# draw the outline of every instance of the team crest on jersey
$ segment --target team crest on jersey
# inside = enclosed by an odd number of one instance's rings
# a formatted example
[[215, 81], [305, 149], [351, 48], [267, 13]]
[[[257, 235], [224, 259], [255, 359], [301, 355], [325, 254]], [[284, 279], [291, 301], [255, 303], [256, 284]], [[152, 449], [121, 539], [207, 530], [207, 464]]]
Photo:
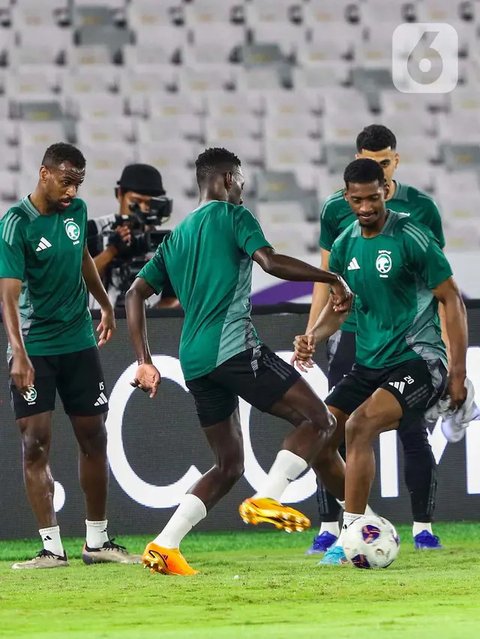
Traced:
[[375, 266], [381, 277], [388, 278], [388, 274], [392, 268], [392, 259], [390, 253], [392, 252], [385, 250], [380, 250], [376, 260]]
[[65, 229], [67, 236], [71, 239], [74, 244], [78, 243], [80, 235], [80, 228], [77, 223], [70, 219], [71, 220], [66, 220]]
[[37, 398], [37, 393], [36, 389], [32, 386], [30, 387], [29, 387], [27, 391], [22, 394], [22, 395], [25, 400], [29, 405], [34, 404]]

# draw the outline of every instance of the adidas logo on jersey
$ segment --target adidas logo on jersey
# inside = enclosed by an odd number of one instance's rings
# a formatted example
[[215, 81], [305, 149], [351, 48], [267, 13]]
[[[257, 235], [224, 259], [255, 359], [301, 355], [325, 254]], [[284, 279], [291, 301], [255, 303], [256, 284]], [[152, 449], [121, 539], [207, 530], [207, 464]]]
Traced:
[[95, 406], [99, 406], [104, 405], [108, 403], [108, 401], [104, 393], [102, 391], [94, 405]]
[[353, 257], [349, 264], [347, 268], [347, 270], [356, 270], [360, 269], [360, 266], [356, 258], [357, 257]]
[[46, 249], [51, 247], [52, 246], [51, 244], [46, 238], [42, 237], [41, 238], [38, 245], [36, 249], [36, 252], [39, 252]]
[[394, 382], [390, 381], [389, 384], [390, 385], [391, 385], [395, 388], [402, 394], [405, 387], [405, 383], [404, 381], [398, 382]]

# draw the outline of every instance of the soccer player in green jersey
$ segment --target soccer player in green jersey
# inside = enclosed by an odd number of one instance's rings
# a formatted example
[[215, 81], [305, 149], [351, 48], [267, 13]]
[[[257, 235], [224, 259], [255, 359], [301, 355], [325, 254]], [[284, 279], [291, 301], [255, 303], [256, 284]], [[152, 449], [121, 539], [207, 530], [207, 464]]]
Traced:
[[[422, 428], [421, 418], [427, 408], [437, 401], [447, 388], [453, 407], [459, 407], [465, 398], [467, 324], [465, 306], [453, 280], [450, 266], [431, 231], [407, 215], [385, 208], [387, 190], [381, 165], [370, 159], [357, 159], [345, 169], [345, 197], [357, 220], [345, 229], [334, 242], [329, 259], [330, 269], [344, 277], [355, 295], [356, 339], [355, 364], [349, 373], [339, 381], [325, 401], [337, 420], [337, 429], [331, 443], [320, 452], [316, 464], [327, 464], [329, 454], [336, 458], [337, 453], [335, 445], [346, 439], [346, 468], [344, 529], [364, 514], [375, 472], [373, 444], [380, 432], [408, 427], [413, 423]], [[329, 301], [307, 335], [297, 337], [295, 358], [300, 369], [313, 365], [310, 358], [316, 342], [326, 338], [338, 329], [342, 317], [333, 313]], [[443, 303], [450, 353], [448, 377], [446, 349], [441, 337], [437, 302]], [[338, 564], [345, 560], [340, 537], [336, 547]]]
[[8, 210], [0, 222], [0, 298], [3, 308], [3, 320], [9, 343], [10, 386], [13, 409], [21, 433], [24, 476], [28, 498], [39, 526], [44, 548], [31, 560], [14, 564], [12, 568], [21, 569], [64, 567], [68, 565], [53, 504], [54, 483], [49, 466], [52, 415], [57, 389], [72, 424], [79, 447], [79, 475], [86, 502], [86, 543], [83, 549], [83, 559], [87, 564], [109, 561], [130, 562], [130, 557], [124, 548], [110, 541], [107, 533], [106, 504], [108, 477], [105, 418], [108, 407], [104, 380], [91, 318], [87, 304], [87, 288], [101, 305], [101, 321], [98, 327], [99, 347], [109, 341], [116, 327], [113, 310], [86, 246], [87, 211], [85, 203], [75, 196], [85, 177], [85, 159], [79, 150], [69, 144], [57, 143], [46, 150], [39, 172], [39, 180], [34, 191]]
[[[283, 418], [296, 427], [286, 438], [261, 490], [240, 506], [240, 514], [246, 523], [269, 522], [278, 528], [302, 530], [310, 525], [308, 519], [298, 511], [283, 505], [278, 501], [288, 484], [306, 470], [310, 462], [332, 433], [334, 423], [325, 406], [295, 369], [280, 358], [260, 341], [251, 320], [251, 275], [253, 260], [271, 274], [283, 279], [327, 282], [332, 288], [334, 305], [338, 311], [349, 305], [350, 292], [340, 277], [318, 269], [293, 258], [275, 253], [254, 216], [242, 204], [243, 177], [240, 159], [224, 148], [211, 148], [201, 154], [196, 161], [196, 172], [200, 193], [200, 203], [158, 248], [154, 257], [141, 271], [126, 296], [126, 307], [129, 329], [139, 365], [133, 385], [155, 396], [161, 378], [152, 361], [146, 335], [145, 300], [155, 292], [159, 293], [168, 276], [185, 312], [185, 316], [180, 345], [180, 360], [186, 383], [196, 403], [197, 414], [215, 458], [215, 465], [193, 486], [161, 533], [146, 547], [143, 557], [144, 564], [161, 573], [190, 575], [196, 572], [185, 560], [179, 549], [181, 540], [233, 486], [243, 473], [244, 455], [238, 408], [238, 395], [259, 409]], [[326, 469], [322, 477], [334, 492], [338, 492]]]
[[[404, 451], [404, 469], [405, 481], [410, 495], [413, 518], [412, 530], [415, 547], [419, 549], [437, 549], [442, 547], [438, 538], [432, 531], [432, 522], [435, 505], [437, 478], [436, 464], [428, 438], [427, 427], [423, 417], [419, 417], [423, 423], [423, 428], [416, 423], [407, 424], [398, 432]], [[366, 127], [359, 133], [356, 140], [357, 158], [369, 158], [375, 160], [383, 169], [386, 182], [388, 209], [409, 214], [413, 220], [425, 224], [432, 232], [441, 248], [445, 245], [440, 213], [432, 198], [414, 187], [395, 180], [394, 175], [399, 163], [396, 138], [393, 132], [385, 126], [373, 124]], [[327, 197], [321, 213], [320, 244], [322, 268], [328, 269], [330, 253], [335, 239], [356, 219], [342, 189]], [[329, 361], [328, 378], [329, 388], [333, 388], [350, 370], [354, 362], [356, 324], [353, 312], [340, 329], [327, 343], [327, 353]], [[335, 543], [339, 533], [339, 517], [341, 509], [336, 499], [319, 483], [317, 490], [317, 498], [321, 527], [307, 553], [324, 553]], [[328, 300], [328, 289], [322, 284], [315, 284], [307, 330], [311, 327]], [[335, 554], [327, 552], [321, 563], [330, 563], [335, 560]]]

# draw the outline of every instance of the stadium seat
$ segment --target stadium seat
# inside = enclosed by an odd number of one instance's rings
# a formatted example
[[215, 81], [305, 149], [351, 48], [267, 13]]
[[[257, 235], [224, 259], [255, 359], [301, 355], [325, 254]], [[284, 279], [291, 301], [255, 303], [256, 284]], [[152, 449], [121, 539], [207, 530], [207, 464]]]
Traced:
[[330, 111], [322, 117], [323, 132], [323, 136], [326, 142], [337, 144], [345, 144], [349, 146], [353, 145], [358, 134], [365, 126], [375, 121], [375, 118], [362, 112], [358, 113], [354, 111], [350, 114], [341, 111], [337, 112]]
[[343, 114], [343, 117], [352, 112], [352, 105], [355, 105], [354, 117], [358, 119], [363, 118], [367, 120], [372, 118], [365, 95], [358, 90], [352, 87], [334, 87], [330, 86], [324, 88], [321, 94], [322, 103], [321, 103], [323, 115], [338, 114]]
[[421, 22], [430, 22], [449, 23], [460, 20], [473, 20], [476, 14], [475, 7], [476, 2], [459, 0], [422, 0], [422, 2], [418, 2], [417, 8], [418, 14], [418, 20]]
[[[152, 142], [147, 142], [137, 143], [137, 155], [140, 162], [151, 164], [157, 167], [160, 172], [164, 169], [174, 169], [180, 167], [185, 171], [190, 170], [198, 154], [199, 149], [199, 145], [193, 141], [187, 140], [177, 137], [176, 139], [165, 140], [160, 144]], [[189, 169], [185, 168], [190, 165]]]
[[339, 87], [347, 83], [350, 77], [350, 65], [347, 61], [341, 60], [332, 60], [305, 67], [297, 67], [292, 69], [292, 83], [295, 90], [302, 94], [302, 92], [311, 90], [316, 91], [322, 91], [326, 88], [335, 87]]
[[125, 165], [136, 162], [137, 158], [136, 150], [134, 145], [126, 145], [120, 142], [112, 143], [98, 145], [85, 145], [82, 151], [86, 158], [88, 163], [88, 170], [93, 176], [97, 171], [99, 175], [95, 177], [100, 180], [103, 180], [100, 172], [105, 171], [112, 172], [120, 175]]
[[356, 150], [354, 142], [352, 137], [352, 142], [337, 143], [333, 142], [325, 143], [324, 149], [327, 167], [331, 173], [335, 174], [342, 173], [345, 168], [355, 157]]
[[35, 65], [35, 69], [29, 70], [8, 69], [5, 75], [4, 88], [6, 94], [20, 99], [23, 97], [34, 96], [38, 99], [43, 99], [47, 100], [52, 99], [53, 94], [57, 93], [61, 82], [62, 74], [58, 67], [50, 65]]
[[270, 205], [257, 205], [255, 210], [262, 224], [267, 239], [272, 244], [276, 251], [285, 254], [302, 256], [310, 252], [318, 250], [317, 244], [318, 228], [317, 224], [310, 224], [306, 222], [295, 221], [296, 217], [295, 202], [285, 202], [285, 217], [290, 221], [277, 224], [272, 224], [263, 221], [262, 216], [264, 213], [263, 207]]
[[308, 139], [320, 137], [321, 128], [320, 125], [320, 119], [316, 116], [312, 114], [279, 114], [275, 115], [271, 114], [265, 121], [265, 135], [267, 139], [285, 141], [299, 139]]
[[57, 121], [31, 121], [21, 120], [16, 123], [18, 145], [21, 146], [25, 144], [29, 145], [34, 144], [43, 144], [45, 147], [51, 144], [66, 139], [66, 130], [63, 122]]
[[413, 163], [400, 163], [395, 175], [396, 179], [407, 184], [412, 184], [413, 186], [429, 193], [433, 192], [435, 184], [434, 178], [435, 168], [426, 163], [421, 163], [420, 160], [417, 164]]
[[10, 171], [4, 169], [0, 169], [0, 200], [14, 200], [19, 199], [18, 182], [18, 173]]
[[300, 166], [315, 163], [319, 163], [322, 157], [322, 149], [318, 140], [305, 138], [296, 138], [280, 139], [275, 136], [271, 138], [267, 136], [265, 140], [265, 160], [267, 169], [280, 170], [293, 170], [296, 165]]
[[193, 2], [185, 5], [184, 9], [185, 23], [188, 28], [192, 27], [197, 28], [200, 26], [210, 28], [213, 23], [221, 23], [225, 24], [232, 23], [242, 23], [244, 18], [242, 3], [237, 0], [223, 0], [220, 3], [216, 0], [196, 0]]
[[461, 117], [455, 117], [451, 114], [438, 114], [438, 131], [439, 139], [443, 142], [449, 142], [454, 141], [457, 143], [480, 143], [480, 118], [478, 112], [474, 109], [462, 112]]
[[480, 171], [480, 143], [451, 143], [447, 142], [440, 145], [442, 157], [446, 168], [451, 171], [478, 170]]
[[258, 23], [276, 23], [301, 22], [303, 18], [302, 13], [302, 7], [300, 2], [293, 0], [252, 0], [246, 5], [246, 21], [250, 27], [254, 28]]
[[[68, 57], [69, 65], [73, 68], [83, 69], [81, 68], [95, 67], [98, 65], [104, 66], [108, 73], [108, 66], [112, 64], [113, 60], [110, 48], [105, 43], [98, 43], [96, 44], [89, 44], [72, 46], [68, 52]], [[111, 73], [114, 74], [115, 70], [112, 65]]]
[[74, 98], [78, 95], [91, 94], [102, 94], [115, 91], [119, 83], [119, 73], [109, 65], [92, 65], [91, 67], [78, 69], [71, 69], [63, 76], [62, 85], [62, 91], [68, 97]]
[[14, 4], [12, 11], [12, 22], [14, 27], [17, 32], [21, 31], [24, 27], [31, 27], [61, 25], [67, 24], [70, 20], [69, 4], [68, 0], [44, 0], [40, 3], [36, 0], [20, 0]]
[[35, 121], [62, 120], [64, 117], [64, 111], [63, 106], [59, 100], [41, 101], [29, 98], [15, 101], [11, 100], [11, 111], [15, 118], [26, 120]]
[[301, 99], [296, 91], [285, 89], [271, 90], [264, 93], [264, 108], [266, 117], [277, 115], [307, 115], [314, 114], [319, 115], [321, 108], [321, 94], [313, 92], [308, 92], [302, 95]]
[[74, 94], [67, 100], [68, 112], [71, 116], [79, 119], [96, 120], [102, 119], [103, 120], [113, 117], [117, 117], [125, 115], [125, 102], [124, 97], [118, 94], [88, 92], [90, 93], [80, 93]]
[[307, 32], [305, 25], [299, 25], [288, 22], [257, 22], [251, 26], [250, 31], [251, 39], [253, 43], [261, 43], [276, 44], [285, 56], [292, 57], [294, 56], [300, 44], [306, 40]]
[[135, 2], [130, 2], [127, 6], [127, 21], [130, 28], [141, 33], [144, 27], [162, 27], [177, 24], [182, 24], [184, 19], [183, 6], [181, 0], [173, 0], [167, 3], [163, 2], [159, 3], [158, 0], [135, 0]]
[[109, 118], [96, 119], [90, 120], [83, 118], [76, 123], [76, 141], [80, 146], [119, 142], [122, 141], [128, 144], [134, 142], [134, 125], [132, 118], [124, 116], [112, 116]]
[[200, 118], [194, 114], [179, 115], [173, 115], [167, 118], [163, 117], [152, 117], [148, 119], [138, 119], [136, 124], [137, 136], [138, 143], [147, 142], [155, 142], [160, 143], [165, 140], [170, 140], [178, 138], [197, 140], [201, 138], [203, 132]]
[[422, 138], [436, 133], [438, 125], [438, 120], [442, 116], [423, 111], [419, 109], [414, 117], [406, 117], [402, 114], [398, 113], [386, 114], [381, 114], [376, 120], [380, 123], [388, 127], [393, 131], [399, 140], [404, 136], [418, 136]]
[[383, 0], [366, 0], [362, 5], [362, 24], [367, 25], [373, 24], [395, 22], [398, 24], [405, 22], [414, 21], [418, 13], [418, 2], [409, 2], [403, 1], [392, 3], [388, 3]]
[[350, 0], [311, 0], [304, 8], [304, 17], [305, 23], [310, 25], [314, 24], [316, 28], [322, 27], [331, 29], [333, 23], [342, 24], [341, 32], [346, 32], [345, 26], [347, 23], [356, 24], [361, 21], [360, 8], [360, 3], [351, 2]]
[[259, 117], [253, 114], [246, 113], [232, 116], [207, 116], [205, 120], [205, 138], [210, 141], [216, 140], [217, 145], [228, 145], [229, 141], [244, 137], [251, 138], [259, 138], [262, 133], [261, 121]]

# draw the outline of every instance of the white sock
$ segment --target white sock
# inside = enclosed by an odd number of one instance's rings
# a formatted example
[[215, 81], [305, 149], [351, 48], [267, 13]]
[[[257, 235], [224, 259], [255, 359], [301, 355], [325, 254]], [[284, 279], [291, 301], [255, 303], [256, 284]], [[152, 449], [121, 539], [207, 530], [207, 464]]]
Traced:
[[319, 536], [320, 535], [325, 532], [327, 532], [337, 537], [339, 536], [339, 525], [338, 521], [334, 521], [336, 522], [322, 522], [319, 532]]
[[336, 543], [337, 546], [342, 546], [343, 542], [343, 538], [346, 530], [355, 520], [363, 516], [363, 514], [357, 514], [346, 512], [344, 512], [343, 517], [343, 522], [342, 529]]
[[433, 534], [432, 528], [432, 524], [430, 523], [422, 522], [418, 522], [414, 521], [413, 524], [412, 530], [412, 534], [414, 537], [421, 532], [425, 530], [426, 530], [430, 533]]
[[305, 460], [289, 450], [280, 450], [268, 474], [262, 489], [257, 492], [253, 497], [268, 497], [273, 499], [280, 500], [283, 493], [291, 481], [295, 480], [298, 476], [308, 468], [308, 464]]
[[159, 545], [168, 548], [179, 548], [181, 541], [191, 529], [207, 516], [207, 511], [204, 503], [196, 496], [192, 494], [186, 494], [181, 500], [179, 506], [158, 536], [152, 541]]
[[367, 505], [365, 509], [364, 515], [374, 515], [376, 514], [371, 507], [367, 504]]
[[337, 499], [338, 504], [339, 504], [344, 511], [345, 508], [345, 500], [341, 500]]
[[86, 545], [90, 548], [94, 549], [100, 548], [109, 540], [107, 530], [108, 520], [99, 521], [95, 521], [85, 520], [86, 528]]
[[47, 528], [39, 529], [39, 533], [41, 537], [43, 544], [44, 549], [49, 551], [55, 554], [64, 557], [64, 550], [61, 539], [59, 525], [56, 526], [49, 527]]

